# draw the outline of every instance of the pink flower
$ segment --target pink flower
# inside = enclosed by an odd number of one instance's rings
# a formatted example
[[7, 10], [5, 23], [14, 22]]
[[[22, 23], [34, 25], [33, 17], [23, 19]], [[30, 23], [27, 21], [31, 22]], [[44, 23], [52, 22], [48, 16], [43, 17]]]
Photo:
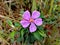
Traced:
[[38, 26], [42, 25], [42, 20], [43, 19], [39, 18], [40, 14], [40, 12], [36, 11], [36, 10], [32, 12], [32, 16], [30, 16], [30, 12], [28, 11], [29, 10], [25, 11], [22, 17], [23, 17], [23, 21], [22, 19], [20, 22], [23, 27], [23, 28], [27, 28], [30, 24], [29, 30], [31, 31], [29, 32], [35, 32], [37, 29], [36, 24]]

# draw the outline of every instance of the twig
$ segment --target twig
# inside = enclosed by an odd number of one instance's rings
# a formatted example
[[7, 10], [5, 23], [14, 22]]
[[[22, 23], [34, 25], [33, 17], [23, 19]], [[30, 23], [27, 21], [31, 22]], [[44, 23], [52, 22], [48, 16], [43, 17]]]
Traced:
[[17, 21], [18, 23], [19, 21], [16, 20], [6, 16], [0, 15], [0, 18], [8, 19]]
[[1, 15], [0, 16], [2, 18], [8, 19], [15, 20], [8, 17]]

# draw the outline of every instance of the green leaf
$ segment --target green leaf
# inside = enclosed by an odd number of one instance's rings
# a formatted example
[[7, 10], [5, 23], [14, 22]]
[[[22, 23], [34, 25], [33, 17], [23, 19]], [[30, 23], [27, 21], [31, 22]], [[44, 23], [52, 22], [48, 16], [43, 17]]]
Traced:
[[44, 30], [43, 26], [38, 26], [38, 28], [37, 26], [38, 30]]
[[12, 31], [10, 34], [10, 38], [12, 38], [13, 39], [15, 35], [15, 31]]
[[20, 33], [22, 38], [23, 38], [24, 32], [24, 30], [21, 30]]
[[10, 36], [12, 44], [14, 41], [15, 31], [14, 31], [12, 32], [11, 32], [9, 36]]
[[7, 20], [7, 22], [11, 27], [15, 28], [11, 20]]
[[41, 31], [38, 31], [41, 36], [46, 37], [46, 35], [43, 30], [39, 30]]
[[42, 13], [41, 11], [40, 18], [45, 18], [43, 11]]
[[21, 29], [20, 32], [20, 41], [24, 39], [24, 36], [23, 38], [25, 31], [24, 33], [24, 29]]
[[7, 20], [7, 22], [10, 26], [13, 25], [11, 20]]
[[36, 39], [32, 33], [30, 33], [27, 40], [32, 43], [33, 43]]
[[16, 27], [20, 27], [20, 23], [16, 22], [14, 24]]
[[38, 40], [42, 40], [43, 38], [39, 33], [38, 31], [33, 33], [34, 37]]

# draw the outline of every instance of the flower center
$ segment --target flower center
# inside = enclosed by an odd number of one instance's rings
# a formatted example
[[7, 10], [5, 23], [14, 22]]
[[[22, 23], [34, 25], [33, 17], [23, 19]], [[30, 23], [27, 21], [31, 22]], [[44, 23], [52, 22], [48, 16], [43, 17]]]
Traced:
[[34, 21], [31, 17], [29, 21], [32, 22]]

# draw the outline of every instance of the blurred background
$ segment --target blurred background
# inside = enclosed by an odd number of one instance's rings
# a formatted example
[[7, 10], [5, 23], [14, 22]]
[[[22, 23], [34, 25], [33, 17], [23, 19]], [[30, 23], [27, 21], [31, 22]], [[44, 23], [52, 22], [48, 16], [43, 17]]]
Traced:
[[[60, 45], [60, 0], [0, 0], [0, 45]], [[22, 16], [24, 12], [25, 11], [28, 10], [32, 13], [33, 9], [34, 10], [40, 11], [40, 15], [42, 15], [39, 17], [43, 19], [43, 25], [39, 27], [37, 27], [38, 29], [37, 31], [33, 33], [31, 33], [27, 30], [29, 29], [25, 29], [19, 24], [21, 23], [19, 23], [22, 18]], [[38, 30], [40, 31], [38, 34]], [[46, 38], [45, 36], [46, 34]]]

